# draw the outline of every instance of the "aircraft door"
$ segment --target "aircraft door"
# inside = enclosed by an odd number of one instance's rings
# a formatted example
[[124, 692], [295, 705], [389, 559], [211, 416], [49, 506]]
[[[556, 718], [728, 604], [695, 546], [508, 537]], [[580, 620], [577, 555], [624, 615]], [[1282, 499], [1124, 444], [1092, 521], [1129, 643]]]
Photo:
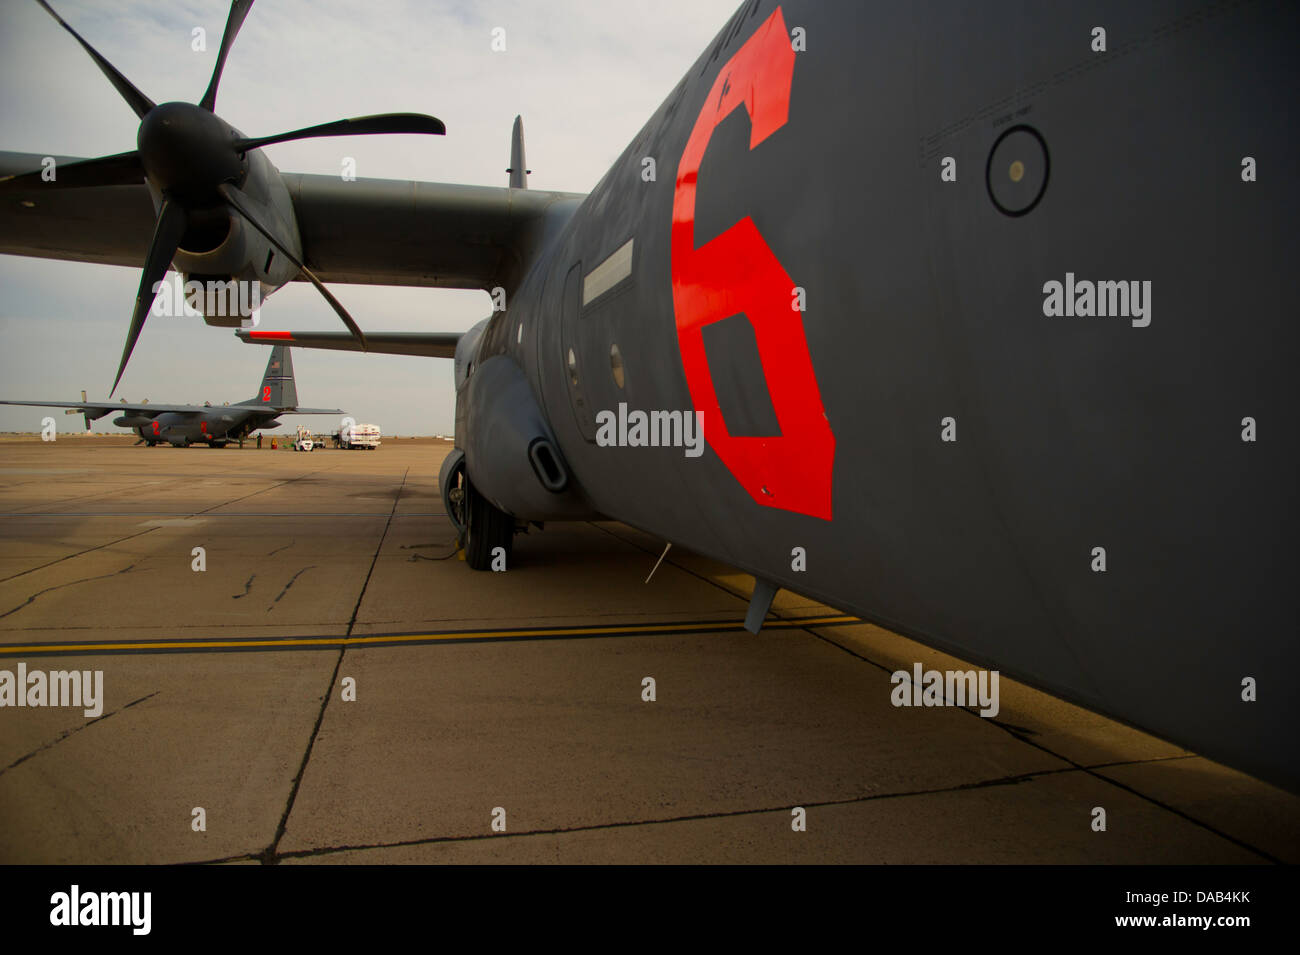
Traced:
[[588, 401], [584, 383], [586, 374], [591, 371], [583, 365], [578, 326], [581, 309], [582, 279], [582, 264], [580, 260], [573, 265], [566, 276], [561, 304], [562, 354], [561, 358], [565, 375], [570, 403], [579, 429], [585, 440], [595, 443], [595, 414]]

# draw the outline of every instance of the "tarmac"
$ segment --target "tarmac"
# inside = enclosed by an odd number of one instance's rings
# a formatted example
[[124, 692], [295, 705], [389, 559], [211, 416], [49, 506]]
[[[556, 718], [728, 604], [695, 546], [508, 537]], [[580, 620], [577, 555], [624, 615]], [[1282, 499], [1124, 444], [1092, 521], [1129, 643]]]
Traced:
[[554, 524], [518, 537], [506, 572], [473, 572], [459, 557], [436, 487], [448, 441], [388, 438], [378, 451], [134, 448], [129, 437], [64, 437], [0, 439], [0, 671], [103, 671], [102, 714], [87, 718], [83, 707], [0, 707], [0, 863], [1259, 863], [1300, 861], [1300, 797], [1003, 677], [997, 717], [980, 717], [977, 706], [894, 707], [891, 672], [973, 666], [784, 590], [759, 636], [741, 629], [752, 578], [674, 546], [647, 583], [665, 542], [616, 522]]

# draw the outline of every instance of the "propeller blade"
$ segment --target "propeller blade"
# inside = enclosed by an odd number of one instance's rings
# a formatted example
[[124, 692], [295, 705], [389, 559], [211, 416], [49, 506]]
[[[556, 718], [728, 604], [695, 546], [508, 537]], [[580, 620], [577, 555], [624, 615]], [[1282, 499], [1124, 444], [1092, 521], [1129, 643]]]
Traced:
[[389, 134], [411, 134], [444, 135], [446, 130], [443, 122], [433, 117], [422, 114], [404, 113], [392, 113], [341, 120], [271, 136], [237, 140], [234, 145], [236, 152], [242, 152], [275, 143], [312, 138], [360, 135]]
[[171, 264], [185, 230], [187, 218], [185, 210], [172, 199], [164, 199], [144, 267], [124, 350], [110, 397], [116, 390], [156, 295], [155, 286], [162, 280]]
[[209, 85], [198, 105], [210, 112], [214, 112], [215, 100], [221, 76], [228, 53], [253, 3], [253, 0], [233, 0], [228, 17], [218, 56]]
[[45, 0], [36, 0], [40, 5], [67, 31], [79, 42], [139, 118], [143, 118], [156, 105], [140, 91], [106, 59], [91, 46], [67, 23], [61, 18]]
[[228, 184], [223, 184], [217, 187], [219, 192], [228, 205], [259, 232], [284, 256], [302, 272], [324, 297], [364, 349], [366, 344], [364, 335], [360, 328], [345, 308], [328, 290], [307, 266], [296, 257], [293, 252], [280, 242], [273, 233], [262, 225], [251, 210], [244, 195], [236, 188]]
[[137, 185], [143, 182], [146, 175], [137, 151], [123, 153], [54, 166], [55, 179], [45, 180], [45, 170], [0, 177], [0, 190], [18, 191], [45, 188], [77, 188], [103, 186]]

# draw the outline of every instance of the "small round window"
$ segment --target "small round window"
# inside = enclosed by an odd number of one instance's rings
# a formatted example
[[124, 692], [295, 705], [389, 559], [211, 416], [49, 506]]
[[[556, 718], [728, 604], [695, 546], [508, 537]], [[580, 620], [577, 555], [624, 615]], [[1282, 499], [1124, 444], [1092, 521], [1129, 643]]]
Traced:
[[578, 384], [577, 362], [574, 350], [572, 348], [568, 349], [567, 358], [569, 374], [572, 386], [576, 388]]
[[625, 382], [625, 377], [624, 366], [620, 350], [617, 344], [611, 344], [610, 355], [611, 370], [614, 382], [620, 389], [624, 388]]

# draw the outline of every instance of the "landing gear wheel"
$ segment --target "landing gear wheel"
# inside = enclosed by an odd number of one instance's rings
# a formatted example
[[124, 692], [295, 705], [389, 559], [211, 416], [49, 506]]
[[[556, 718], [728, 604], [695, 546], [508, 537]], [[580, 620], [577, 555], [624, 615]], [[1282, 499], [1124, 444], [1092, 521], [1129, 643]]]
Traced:
[[498, 509], [479, 493], [468, 480], [467, 476], [463, 476], [461, 486], [464, 491], [463, 508], [466, 517], [464, 547], [468, 564], [473, 570], [492, 570], [493, 551], [500, 546], [503, 550], [507, 568], [511, 557], [515, 522], [513, 516]]

